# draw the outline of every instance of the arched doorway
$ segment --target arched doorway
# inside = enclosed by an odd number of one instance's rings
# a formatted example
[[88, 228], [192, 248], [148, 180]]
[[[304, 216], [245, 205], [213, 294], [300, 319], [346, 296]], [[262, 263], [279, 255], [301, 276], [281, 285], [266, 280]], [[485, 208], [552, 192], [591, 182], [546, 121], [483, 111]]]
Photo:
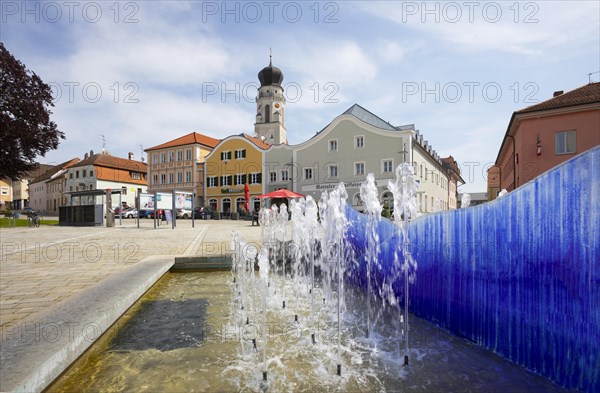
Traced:
[[389, 218], [393, 214], [394, 208], [394, 200], [393, 195], [391, 192], [387, 191], [382, 194], [381, 200], [382, 204], [382, 207], [384, 211], [386, 210], [390, 212]]
[[231, 211], [231, 199], [229, 198], [224, 198], [222, 201], [222, 211], [223, 215], [228, 216], [230, 215]]

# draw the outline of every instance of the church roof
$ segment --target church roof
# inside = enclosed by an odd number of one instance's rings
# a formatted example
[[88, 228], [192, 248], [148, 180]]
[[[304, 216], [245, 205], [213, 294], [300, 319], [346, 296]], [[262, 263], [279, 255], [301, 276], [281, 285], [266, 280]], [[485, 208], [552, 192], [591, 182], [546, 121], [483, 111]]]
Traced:
[[273, 67], [271, 59], [269, 65], [261, 70], [258, 75], [258, 78], [262, 86], [281, 85], [283, 78], [283, 72], [277, 67]]

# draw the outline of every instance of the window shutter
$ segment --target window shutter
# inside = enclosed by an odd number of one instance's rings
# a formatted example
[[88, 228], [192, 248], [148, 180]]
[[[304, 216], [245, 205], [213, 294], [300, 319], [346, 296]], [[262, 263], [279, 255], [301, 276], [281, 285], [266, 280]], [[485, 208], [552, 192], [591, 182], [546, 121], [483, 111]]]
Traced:
[[242, 158], [245, 158], [246, 156], [246, 149], [243, 149], [241, 153], [242, 153]]
[[245, 174], [243, 175], [242, 176], [242, 183], [245, 184], [246, 184], [247, 180], [247, 175]]
[[228, 184], [231, 185], [232, 183], [232, 178], [233, 176], [231, 175], [229, 176], [228, 177]]
[[257, 184], [263, 183], [262, 182], [262, 173], [258, 173], [257, 176]]
[[236, 175], [233, 180], [234, 181], [233, 185], [237, 185], [238, 183], [238, 176]]
[[222, 162], [224, 159], [224, 152], [222, 152], [220, 153], [221, 159]]

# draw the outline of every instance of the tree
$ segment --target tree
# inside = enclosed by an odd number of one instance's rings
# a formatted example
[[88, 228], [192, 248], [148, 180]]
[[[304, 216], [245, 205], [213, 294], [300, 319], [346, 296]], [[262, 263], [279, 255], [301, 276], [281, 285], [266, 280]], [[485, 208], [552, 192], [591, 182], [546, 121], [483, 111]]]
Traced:
[[35, 168], [35, 158], [39, 155], [43, 156], [50, 150], [58, 149], [59, 139], [64, 139], [64, 133], [58, 130], [56, 124], [49, 119], [52, 112], [48, 109], [53, 106], [50, 86], [44, 83], [38, 75], [30, 71], [5, 48], [4, 44], [0, 42], [0, 178], [8, 177], [12, 179], [22, 178], [27, 172]]

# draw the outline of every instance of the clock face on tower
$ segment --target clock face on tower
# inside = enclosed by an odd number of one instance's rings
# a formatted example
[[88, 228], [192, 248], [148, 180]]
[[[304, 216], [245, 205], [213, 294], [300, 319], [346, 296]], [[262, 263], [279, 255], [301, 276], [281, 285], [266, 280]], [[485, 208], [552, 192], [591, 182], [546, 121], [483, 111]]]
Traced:
[[276, 102], [276, 103], [273, 104], [273, 105], [275, 109], [279, 109], [281, 106], [280, 104]]

